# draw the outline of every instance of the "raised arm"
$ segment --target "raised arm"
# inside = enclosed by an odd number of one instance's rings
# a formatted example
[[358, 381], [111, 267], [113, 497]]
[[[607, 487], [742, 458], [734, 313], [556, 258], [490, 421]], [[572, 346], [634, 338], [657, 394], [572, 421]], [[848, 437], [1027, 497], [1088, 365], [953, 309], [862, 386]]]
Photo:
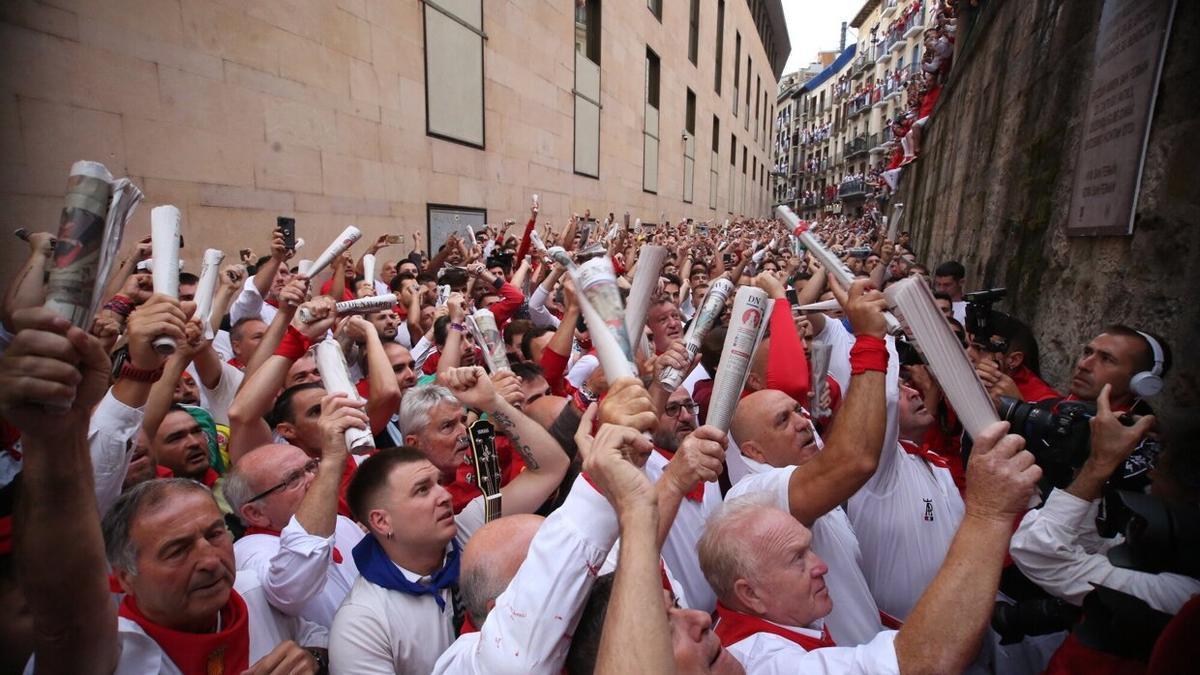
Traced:
[[457, 368], [439, 374], [439, 379], [464, 405], [485, 411], [498, 431], [508, 437], [515, 451], [521, 456], [527, 468], [502, 489], [502, 503], [505, 514], [532, 513], [558, 488], [569, 465], [569, 458], [547, 430], [507, 402], [498, 392], [483, 368], [477, 367]]
[[[91, 411], [107, 391], [111, 365], [100, 342], [46, 308], [31, 308], [17, 311], [13, 317], [14, 340], [0, 360], [0, 414], [21, 430], [23, 451], [22, 492], [15, 515], [13, 553], [33, 626], [32, 648], [38, 672], [111, 674], [117, 667], [119, 656], [116, 626], [116, 609], [106, 583], [107, 562], [94, 490], [87, 432]], [[43, 406], [71, 401], [67, 410]]]
[[351, 316], [346, 325], [346, 330], [356, 342], [360, 341], [365, 345], [367, 374], [369, 388], [366, 407], [366, 411], [370, 419], [372, 433], [382, 431], [398, 408], [401, 397], [401, 393], [382, 342], [377, 331], [367, 320], [360, 316]]
[[44, 276], [55, 244], [55, 236], [49, 232], [34, 232], [29, 235], [30, 254], [26, 261], [12, 281], [5, 296], [3, 305], [0, 309], [0, 322], [7, 326], [12, 326], [12, 314], [23, 308], [41, 306], [45, 298]]
[[266, 297], [280, 267], [292, 253], [285, 247], [282, 230], [276, 229], [272, 233], [271, 252], [269, 259], [258, 267], [253, 278], [253, 284], [260, 297]]
[[886, 325], [883, 315], [887, 302], [878, 290], [866, 291], [866, 280], [859, 280], [846, 292], [834, 284], [834, 291], [849, 316], [858, 338], [851, 354], [852, 379], [848, 394], [836, 416], [822, 452], [792, 472], [789, 487], [789, 503], [792, 514], [808, 528], [815, 520], [848, 499], [873, 475], [878, 464], [885, 433], [886, 417], [885, 387], [888, 356], [884, 341]]

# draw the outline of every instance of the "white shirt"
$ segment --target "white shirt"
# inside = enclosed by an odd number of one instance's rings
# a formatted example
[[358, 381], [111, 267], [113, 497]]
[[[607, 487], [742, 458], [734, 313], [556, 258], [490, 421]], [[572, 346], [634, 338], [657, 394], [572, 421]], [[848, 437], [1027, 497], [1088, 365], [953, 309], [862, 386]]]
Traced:
[[93, 412], [89, 421], [88, 442], [95, 483], [95, 490], [100, 516], [103, 517], [120, 496], [132, 452], [132, 440], [142, 425], [144, 418], [144, 407], [135, 409], [115, 399], [111, 387]]
[[247, 317], [258, 318], [270, 326], [277, 312], [276, 308], [266, 303], [254, 283], [254, 277], [252, 276], [245, 281], [243, 289], [234, 302], [230, 309], [230, 326], [234, 325], [242, 319]]
[[528, 305], [529, 316], [531, 321], [535, 327], [548, 327], [557, 329], [561, 321], [545, 308], [545, 303], [549, 296], [549, 292], [540, 284], [533, 292], [529, 300]]
[[952, 313], [954, 318], [965, 328], [966, 326], [966, 319], [967, 301], [954, 301], [952, 304]]
[[438, 660], [433, 673], [469, 673], [473, 674], [518, 673], [525, 675], [558, 675], [565, 661], [572, 635], [601, 565], [616, 539], [619, 529], [615, 513], [605, 499], [581, 477], [576, 479], [566, 501], [543, 522], [531, 543], [526, 559], [477, 632], [461, 635]]
[[592, 374], [599, 366], [599, 362], [598, 357], [594, 354], [585, 354], [578, 359], [570, 368], [567, 374], [566, 378], [571, 385], [577, 389], [581, 388]]
[[[825, 579], [833, 605], [832, 611], [824, 620], [836, 644], [846, 646], [865, 644], [874, 638], [882, 629], [878, 609], [862, 570], [862, 557], [857, 539], [845, 513], [839, 506], [817, 519], [812, 526], [812, 549], [830, 568]], [[790, 514], [789, 483], [795, 466], [779, 468], [769, 467], [749, 459], [743, 459], [752, 472], [730, 489], [726, 496], [727, 501], [742, 495], [753, 493], [769, 495], [774, 498], [774, 506]]]
[[[331, 625], [335, 614], [359, 574], [352, 555], [353, 548], [365, 534], [351, 519], [338, 515], [334, 534], [327, 538], [308, 533], [293, 515], [278, 537], [268, 534], [250, 534], [235, 542], [234, 549], [238, 568], [254, 570], [258, 574], [270, 603], [285, 614], [297, 616], [327, 627]], [[336, 564], [332, 558], [334, 546], [340, 552], [342, 561]]]
[[[843, 675], [860, 673], [864, 675], [886, 675], [900, 672], [894, 646], [896, 631], [881, 631], [867, 643], [852, 647], [848, 646], [826, 647], [809, 652], [795, 642], [771, 633], [757, 633], [729, 646], [729, 651], [744, 667], [747, 675], [794, 675], [801, 672], [805, 675], [829, 674]], [[820, 638], [820, 632], [807, 629], [788, 627], [791, 630]]]
[[[704, 487], [704, 496], [701, 502], [693, 501], [685, 496], [681, 502], [674, 521], [663, 545], [661, 554], [667, 565], [683, 585], [688, 608], [701, 610], [707, 613], [715, 612], [717, 597], [704, 576], [699, 564], [697, 546], [708, 518], [720, 508], [722, 501], [719, 485], [715, 482], [707, 482]], [[657, 483], [662, 477], [669, 460], [656, 450], [650, 454], [645, 465], [645, 472], [652, 483]]]
[[1093, 590], [1092, 585], [1102, 585], [1137, 597], [1156, 610], [1174, 615], [1193, 595], [1200, 594], [1200, 580], [1182, 575], [1170, 573], [1153, 574], [1114, 566], [1106, 556], [1107, 550], [1124, 541], [1121, 537], [1110, 539], [1100, 537], [1095, 526], [1099, 500], [1088, 502], [1062, 490], [1054, 489], [1041, 509], [1029, 510], [1011, 540], [1010, 554], [1022, 572], [1049, 593], [1075, 605], [1081, 605], [1084, 597]]
[[[282, 642], [291, 640], [303, 647], [325, 648], [328, 644], [328, 632], [324, 627], [299, 618], [287, 616], [276, 610], [269, 603], [255, 572], [243, 570], [238, 572], [233, 588], [241, 595], [247, 607], [249, 628], [249, 665], [253, 666]], [[181, 671], [152, 638], [135, 621], [122, 617], [118, 617], [118, 637], [121, 653], [114, 675], [145, 675], [152, 672], [167, 675], [179, 675]], [[32, 673], [32, 658], [26, 668], [26, 673]]]
[[[199, 386], [202, 406], [212, 415], [215, 423], [228, 426], [230, 423], [228, 411], [245, 377], [244, 372], [222, 360], [220, 378], [216, 386], [211, 389], [205, 386], [201, 378], [196, 373], [195, 380]], [[188, 367], [194, 368], [194, 363]]]
[[934, 466], [921, 457], [910, 454], [897, 442], [891, 449], [882, 452], [876, 474], [849, 500], [847, 511], [863, 554], [863, 571], [879, 608], [898, 619], [905, 620], [939, 570], [964, 514], [964, 503], [948, 469]]
[[[382, 588], [359, 575], [334, 617], [330, 632], [330, 664], [333, 675], [355, 675], [376, 673], [425, 675], [431, 671], [439, 657], [455, 639], [453, 620], [453, 600], [450, 588], [443, 589], [440, 594], [445, 604], [444, 611], [430, 595], [414, 595]], [[454, 518], [459, 527], [456, 538], [462, 546], [472, 533], [483, 524], [483, 497], [476, 497]], [[429, 579], [396, 565], [409, 581], [416, 582]]]

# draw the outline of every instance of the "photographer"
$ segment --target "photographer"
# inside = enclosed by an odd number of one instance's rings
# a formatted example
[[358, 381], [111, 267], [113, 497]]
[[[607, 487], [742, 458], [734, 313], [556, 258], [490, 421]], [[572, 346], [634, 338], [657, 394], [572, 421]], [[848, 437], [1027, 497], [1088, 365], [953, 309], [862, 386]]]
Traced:
[[[1051, 661], [1051, 666], [1081, 663], [1079, 651], [1097, 642], [1087, 616], [1105, 616], [1111, 591], [1099, 592], [1100, 587], [1123, 594], [1143, 609], [1134, 613], [1127, 603], [1108, 620], [1109, 635], [1101, 642], [1109, 653], [1136, 660], [1146, 657], [1153, 642], [1134, 644], [1162, 614], [1173, 615], [1200, 590], [1196, 561], [1196, 542], [1180, 541], [1190, 525], [1195, 532], [1200, 496], [1194, 453], [1187, 452], [1181, 443], [1192, 441], [1196, 435], [1178, 432], [1164, 444], [1165, 450], [1152, 477], [1150, 495], [1119, 493], [1127, 506], [1116, 509], [1106, 500], [1106, 521], [1117, 520], [1119, 511], [1132, 512], [1134, 518], [1152, 524], [1147, 528], [1130, 528], [1131, 533], [1142, 535], [1129, 541], [1122, 537], [1103, 538], [1097, 530], [1096, 519], [1105, 482], [1120, 469], [1156, 422], [1153, 416], [1140, 417], [1131, 427], [1123, 424], [1110, 401], [1115, 387], [1105, 383], [1096, 399], [1097, 413], [1090, 421], [1090, 454], [1067, 489], [1054, 489], [1042, 507], [1027, 513], [1013, 538], [1010, 553], [1019, 569], [1048, 593], [1073, 605], [1084, 607], [1085, 619]], [[1170, 522], [1164, 541], [1157, 541], [1157, 522]], [[1081, 628], [1089, 629], [1081, 638]]]
[[1104, 385], [1111, 385], [1109, 396], [1113, 410], [1119, 412], [1137, 412], [1143, 414], [1152, 412], [1142, 399], [1161, 392], [1163, 378], [1170, 369], [1172, 361], [1170, 349], [1162, 338], [1121, 324], [1114, 324], [1107, 327], [1084, 347], [1082, 355], [1077, 361], [1070, 385], [1068, 400], [1096, 401]]
[[1040, 378], [1038, 344], [1029, 327], [1018, 319], [992, 310], [989, 324], [993, 326], [992, 336], [978, 335], [974, 330], [968, 333], [968, 353], [980, 378], [995, 403], [999, 405], [999, 396], [1006, 396], [1032, 403], [1062, 399], [1061, 395]]

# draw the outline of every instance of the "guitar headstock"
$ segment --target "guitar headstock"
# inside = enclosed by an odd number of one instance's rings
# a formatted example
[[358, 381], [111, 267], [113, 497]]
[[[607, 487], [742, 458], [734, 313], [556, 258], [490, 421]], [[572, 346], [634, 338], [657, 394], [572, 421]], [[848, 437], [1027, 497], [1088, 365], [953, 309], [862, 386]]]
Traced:
[[[501, 472], [499, 458], [495, 448], [495, 430], [493, 424], [481, 418], [469, 426], [468, 433], [471, 449], [471, 460], [474, 471], [475, 484], [483, 494], [488, 503], [492, 503], [492, 498], [499, 498], [501, 487]], [[498, 510], [494, 517], [499, 515]]]

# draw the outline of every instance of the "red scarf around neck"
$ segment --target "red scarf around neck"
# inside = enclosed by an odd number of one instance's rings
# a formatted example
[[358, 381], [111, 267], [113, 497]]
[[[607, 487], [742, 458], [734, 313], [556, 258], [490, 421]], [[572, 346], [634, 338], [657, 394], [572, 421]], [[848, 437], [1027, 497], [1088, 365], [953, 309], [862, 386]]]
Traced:
[[[248, 526], [244, 532], [244, 536], [259, 534], [273, 536], [277, 538], [281, 536], [281, 531], [273, 529], [253, 526]], [[338, 564], [343, 563], [343, 557], [338, 548], [334, 545], [332, 553], [333, 561]]]
[[926, 446], [905, 440], [899, 440], [901, 446], [908, 454], [923, 458], [934, 466], [949, 469], [949, 461], [944, 457], [940, 455]]
[[119, 609], [119, 615], [137, 623], [159, 646], [184, 675], [207, 675], [211, 673], [240, 674], [249, 667], [249, 622], [246, 604], [238, 593], [231, 589], [228, 603], [220, 612], [222, 630], [215, 633], [192, 633], [174, 630], [155, 624], [141, 613], [132, 595], [125, 595]]
[[814, 637], [793, 631], [763, 619], [732, 610], [718, 602], [717, 607], [717, 623], [714, 630], [723, 647], [728, 647], [746, 638], [758, 633], [770, 633], [787, 639], [802, 647], [807, 652], [820, 648], [836, 646], [829, 633], [827, 628], [823, 628], [821, 638]]

